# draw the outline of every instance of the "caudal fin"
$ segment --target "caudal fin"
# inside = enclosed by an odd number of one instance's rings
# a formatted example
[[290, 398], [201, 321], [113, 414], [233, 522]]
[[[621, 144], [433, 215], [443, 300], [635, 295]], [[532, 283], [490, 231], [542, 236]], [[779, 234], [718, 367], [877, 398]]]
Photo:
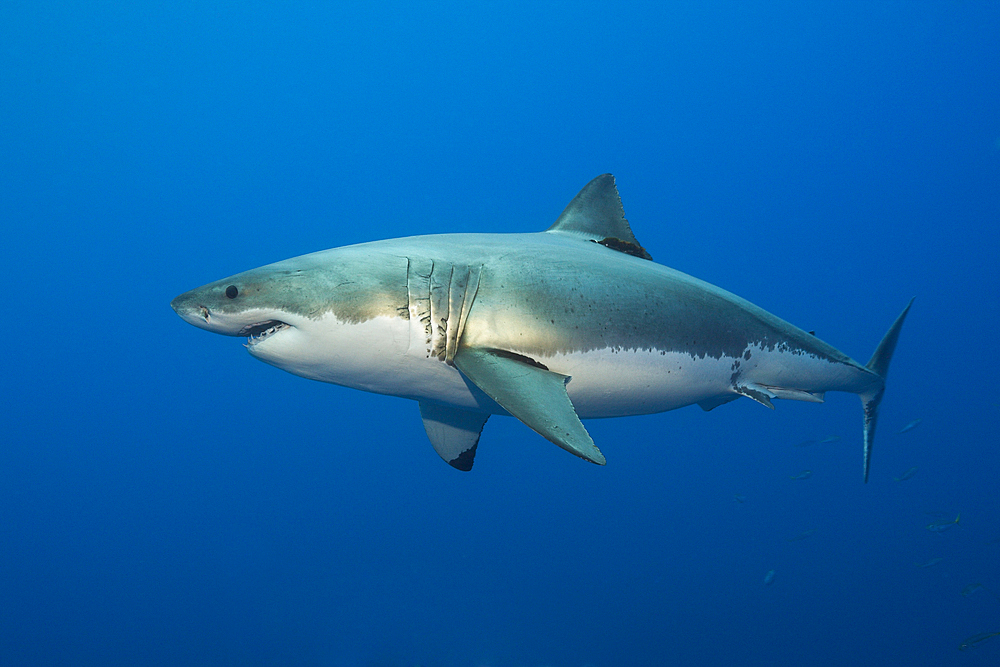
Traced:
[[870, 465], [870, 458], [877, 422], [879, 405], [884, 394], [885, 381], [892, 356], [895, 350], [901, 328], [913, 302], [912, 297], [909, 303], [895, 321], [883, 338], [866, 366], [870, 370], [878, 375], [882, 381], [875, 384], [871, 391], [860, 395], [864, 412], [864, 482], [868, 481]]

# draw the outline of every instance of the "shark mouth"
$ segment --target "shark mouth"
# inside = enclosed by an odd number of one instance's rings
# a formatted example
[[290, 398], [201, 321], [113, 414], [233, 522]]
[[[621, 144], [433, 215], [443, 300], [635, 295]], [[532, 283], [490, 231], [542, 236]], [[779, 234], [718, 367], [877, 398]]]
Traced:
[[279, 320], [268, 320], [261, 322], [252, 324], [244, 327], [238, 332], [237, 336], [246, 336], [248, 340], [245, 346], [250, 347], [273, 335], [279, 331], [291, 326]]

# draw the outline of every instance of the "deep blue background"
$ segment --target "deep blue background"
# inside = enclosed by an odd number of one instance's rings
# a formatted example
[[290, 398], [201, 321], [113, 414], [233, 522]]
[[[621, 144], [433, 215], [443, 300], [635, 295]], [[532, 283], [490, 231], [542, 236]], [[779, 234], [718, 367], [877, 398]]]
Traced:
[[[960, 654], [964, 637], [1000, 628], [1000, 598], [960, 590], [974, 581], [1000, 593], [1000, 516], [997, 371], [1000, 277], [1000, 6], [988, 2], [679, 3], [387, 3], [91, 2], [4, 1], [0, 6], [0, 203], [4, 338], [0, 456], [0, 664], [504, 666], [999, 664], [1000, 637]], [[869, 483], [861, 484], [861, 413], [856, 397], [830, 394], [826, 406], [782, 401], [773, 413], [752, 402], [586, 424], [610, 462], [602, 469], [568, 455], [509, 418], [489, 421], [472, 474], [445, 466], [427, 443], [414, 403], [302, 380], [250, 359], [235, 339], [209, 335], [179, 321], [167, 304], [182, 291], [239, 271], [326, 247], [419, 233], [542, 231], [591, 177], [613, 171], [634, 231], [657, 260], [731, 290], [865, 361], [910, 296], [918, 296], [895, 356]], [[936, 535], [924, 526], [960, 512], [962, 526]], [[892, 480], [913, 465], [920, 469], [909, 482]], [[841, 441], [795, 447], [832, 434]]]

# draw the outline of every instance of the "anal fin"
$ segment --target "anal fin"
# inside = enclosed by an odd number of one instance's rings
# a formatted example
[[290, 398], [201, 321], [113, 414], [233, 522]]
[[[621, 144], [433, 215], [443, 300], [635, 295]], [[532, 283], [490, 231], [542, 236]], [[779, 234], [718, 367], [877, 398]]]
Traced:
[[548, 370], [533, 360], [506, 351], [460, 347], [454, 357], [454, 363], [463, 374], [498, 404], [533, 430], [560, 447], [586, 460], [603, 465], [607, 460], [596, 446], [580, 420], [569, 398], [566, 388], [569, 377]]
[[421, 401], [419, 407], [425, 430], [435, 450], [445, 461], [458, 470], [467, 471], [471, 470], [481, 432], [490, 413], [477, 412]]

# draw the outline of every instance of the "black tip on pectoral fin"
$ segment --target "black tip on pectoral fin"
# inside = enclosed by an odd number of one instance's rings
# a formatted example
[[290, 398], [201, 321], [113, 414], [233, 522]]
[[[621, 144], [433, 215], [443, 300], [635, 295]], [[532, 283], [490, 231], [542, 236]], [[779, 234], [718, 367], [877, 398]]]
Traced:
[[450, 466], [462, 471], [468, 471], [472, 469], [480, 434], [490, 414], [477, 412], [420, 401], [419, 406], [425, 430], [435, 450]]
[[472, 470], [476, 450], [478, 446], [478, 442], [470, 448], [464, 451], [457, 457], [446, 462], [457, 470], [467, 472]]

